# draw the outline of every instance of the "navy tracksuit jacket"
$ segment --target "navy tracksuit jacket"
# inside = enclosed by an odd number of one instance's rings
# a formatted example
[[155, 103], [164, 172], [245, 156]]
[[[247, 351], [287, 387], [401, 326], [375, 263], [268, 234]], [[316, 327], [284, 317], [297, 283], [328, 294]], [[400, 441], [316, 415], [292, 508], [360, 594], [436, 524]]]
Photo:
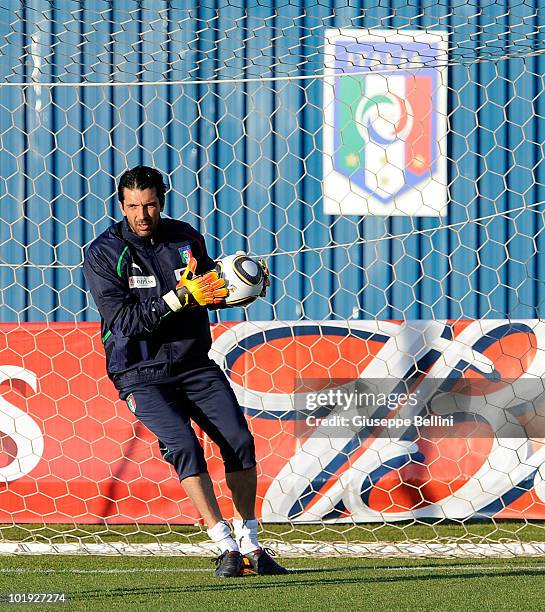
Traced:
[[190, 256], [196, 257], [198, 263], [196, 273], [201, 274], [214, 268], [214, 263], [207, 253], [203, 236], [187, 223], [162, 217], [152, 239], [139, 237], [130, 228], [125, 219], [106, 230], [90, 246], [84, 258], [84, 274], [102, 319], [102, 332], [108, 375], [133, 412], [158, 438], [163, 456], [174, 465], [181, 479], [207, 470], [203, 452], [190, 424], [191, 418], [219, 445], [227, 472], [255, 466], [254, 444], [241, 409], [223, 371], [207, 356], [211, 345], [210, 325], [206, 308], [174, 312], [162, 297], [174, 290]]

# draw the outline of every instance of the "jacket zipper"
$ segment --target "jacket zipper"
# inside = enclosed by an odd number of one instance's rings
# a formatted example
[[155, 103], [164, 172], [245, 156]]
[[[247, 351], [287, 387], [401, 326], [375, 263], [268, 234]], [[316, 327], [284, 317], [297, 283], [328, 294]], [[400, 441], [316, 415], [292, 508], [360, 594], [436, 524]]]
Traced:
[[[156, 254], [155, 249], [155, 244], [152, 238], [151, 242], [151, 246], [149, 250], [152, 256], [155, 270], [156, 270], [161, 282], [162, 291], [168, 290], [166, 279], [163, 274], [162, 268], [159, 264], [159, 260]], [[168, 359], [169, 375], [172, 371], [172, 352], [171, 345], [172, 344], [168, 343], [167, 348]]]

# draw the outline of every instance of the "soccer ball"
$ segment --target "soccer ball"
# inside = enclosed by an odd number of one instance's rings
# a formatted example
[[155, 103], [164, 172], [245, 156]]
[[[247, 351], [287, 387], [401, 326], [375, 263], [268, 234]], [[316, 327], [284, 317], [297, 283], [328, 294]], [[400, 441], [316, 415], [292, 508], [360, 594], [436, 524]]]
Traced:
[[230, 307], [241, 306], [245, 306], [253, 302], [262, 292], [265, 280], [265, 276], [260, 264], [242, 252], [238, 252], [234, 255], [226, 256], [216, 262], [216, 270], [221, 279], [224, 277], [229, 294], [225, 300], [225, 304]]

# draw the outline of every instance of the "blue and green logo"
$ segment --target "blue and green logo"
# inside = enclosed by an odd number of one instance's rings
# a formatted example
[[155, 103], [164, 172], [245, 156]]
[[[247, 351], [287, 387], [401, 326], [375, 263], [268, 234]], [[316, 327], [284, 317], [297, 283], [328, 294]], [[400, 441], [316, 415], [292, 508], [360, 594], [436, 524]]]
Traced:
[[184, 265], [187, 265], [192, 256], [191, 246], [189, 245], [185, 245], [181, 247], [180, 246], [179, 251], [182, 261]]

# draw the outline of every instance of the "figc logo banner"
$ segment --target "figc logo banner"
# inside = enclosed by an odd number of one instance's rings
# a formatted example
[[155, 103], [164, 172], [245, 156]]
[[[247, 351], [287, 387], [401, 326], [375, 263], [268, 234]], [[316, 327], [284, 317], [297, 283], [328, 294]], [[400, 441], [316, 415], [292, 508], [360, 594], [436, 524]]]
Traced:
[[324, 97], [324, 155], [323, 159], [324, 209], [325, 214], [437, 216], [446, 214], [447, 200], [446, 143], [447, 123], [447, 101], [446, 35], [438, 32], [394, 30], [328, 29], [326, 33]]

